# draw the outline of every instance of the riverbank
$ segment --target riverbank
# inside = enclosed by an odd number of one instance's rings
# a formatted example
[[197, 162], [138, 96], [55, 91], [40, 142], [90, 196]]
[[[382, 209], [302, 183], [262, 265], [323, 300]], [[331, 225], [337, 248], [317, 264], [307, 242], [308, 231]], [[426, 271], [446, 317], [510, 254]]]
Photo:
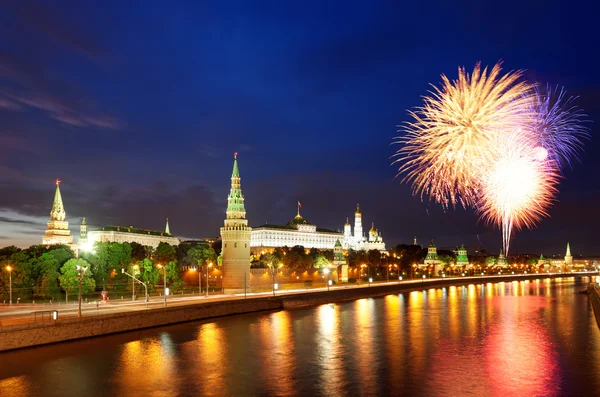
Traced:
[[588, 286], [588, 293], [589, 297], [594, 313], [598, 327], [600, 328], [600, 285], [596, 283], [593, 283]]
[[[25, 329], [4, 330], [0, 331], [0, 351], [4, 351], [106, 335], [211, 318], [246, 313], [297, 308], [385, 295], [448, 286], [457, 286], [473, 284], [505, 282], [564, 277], [586, 277], [593, 274], [544, 274], [516, 275], [415, 280], [394, 283], [366, 285], [349, 288], [342, 287], [319, 291], [284, 293], [273, 296], [249, 296], [246, 300], [243, 296], [221, 301], [196, 302], [178, 306], [112, 314], [69, 319], [59, 319], [41, 324], [36, 324]], [[598, 303], [600, 309], [600, 295]]]

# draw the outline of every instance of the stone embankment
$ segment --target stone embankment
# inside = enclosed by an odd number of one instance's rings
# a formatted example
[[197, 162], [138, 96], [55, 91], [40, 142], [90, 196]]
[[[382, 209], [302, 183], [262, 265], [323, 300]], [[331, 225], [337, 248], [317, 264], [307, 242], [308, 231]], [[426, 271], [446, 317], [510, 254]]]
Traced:
[[[443, 286], [504, 282], [533, 279], [578, 276], [574, 274], [533, 274], [531, 275], [442, 279], [415, 281], [367, 286], [355, 288], [333, 288], [329, 291], [291, 293], [274, 296], [255, 297], [189, 304], [170, 307], [105, 315], [85, 317], [78, 319], [59, 319], [46, 326], [38, 326], [24, 329], [6, 330], [0, 331], [0, 351], [4, 351], [130, 331], [223, 316], [263, 311], [268, 311], [313, 306], [328, 303], [380, 296], [396, 293], [435, 288]], [[600, 318], [600, 296], [596, 289], [595, 302], [596, 319]]]
[[600, 285], [596, 283], [591, 283], [588, 287], [588, 291], [589, 299], [591, 303], [598, 326], [600, 329]]

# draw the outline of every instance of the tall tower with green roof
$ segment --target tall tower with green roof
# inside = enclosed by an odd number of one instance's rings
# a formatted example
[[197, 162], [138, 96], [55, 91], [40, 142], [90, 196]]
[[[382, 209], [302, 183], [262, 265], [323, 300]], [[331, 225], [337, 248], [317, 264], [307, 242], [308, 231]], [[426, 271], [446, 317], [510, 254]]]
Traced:
[[457, 251], [456, 265], [459, 266], [464, 266], [469, 265], [468, 257], [466, 248], [465, 248], [463, 244]]
[[73, 242], [73, 238], [68, 227], [68, 223], [66, 220], [66, 215], [59, 186], [61, 181], [57, 178], [56, 183], [56, 189], [52, 208], [50, 214], [50, 221], [47, 223], [48, 227], [41, 242], [45, 245], [55, 245], [60, 244], [71, 245]]
[[334, 248], [333, 266], [337, 269], [338, 273], [338, 280], [344, 282], [348, 282], [348, 266], [345, 258], [343, 252], [343, 247], [339, 239], [337, 239]]
[[235, 153], [231, 182], [230, 192], [227, 199], [228, 203], [224, 225], [220, 230], [222, 242], [223, 290], [232, 292], [239, 291], [244, 289], [244, 281], [249, 287], [250, 255], [250, 247], [251, 229], [248, 225], [244, 203], [244, 199], [241, 188], [240, 175], [237, 160], [237, 153]]

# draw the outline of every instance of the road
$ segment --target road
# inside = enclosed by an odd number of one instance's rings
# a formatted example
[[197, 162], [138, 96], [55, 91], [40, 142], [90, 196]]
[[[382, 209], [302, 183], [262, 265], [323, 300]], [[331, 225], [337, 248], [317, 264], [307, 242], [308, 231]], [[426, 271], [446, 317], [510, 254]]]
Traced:
[[[78, 301], [67, 303], [59, 302], [39, 304], [27, 304], [0, 305], [0, 327], [10, 326], [34, 322], [36, 319], [33, 313], [44, 311], [58, 311], [58, 318], [72, 318], [77, 316], [78, 310]], [[147, 303], [142, 295], [136, 301], [128, 300], [112, 300], [105, 302], [82, 302], [82, 316], [101, 315], [155, 309], [164, 307], [164, 296], [152, 296]], [[273, 295], [272, 291], [265, 292], [242, 294], [220, 294], [200, 295], [173, 296], [167, 297], [167, 303], [169, 307], [230, 300], [259, 298]], [[441, 280], [439, 277], [429, 279], [419, 279], [374, 283], [370, 285], [405, 285], [418, 284], [427, 285]], [[274, 292], [276, 296], [283, 296], [291, 294], [320, 292], [326, 291], [327, 287], [318, 288], [286, 290]], [[330, 286], [330, 290], [365, 288], [369, 288], [370, 284], [366, 283], [355, 285], [336, 285]], [[463, 280], [484, 281], [491, 276], [466, 276], [464, 277], [446, 277], [447, 280], [458, 279]], [[581, 276], [599, 274], [596, 272], [578, 272], [573, 274], [569, 273], [545, 273], [552, 276], [563, 275], [568, 276], [576, 274]], [[496, 275], [493, 277], [508, 278], [531, 277], [533, 274], [524, 274], [520, 275]], [[49, 319], [50, 313], [45, 313], [45, 322]], [[41, 321], [39, 313], [36, 321]]]

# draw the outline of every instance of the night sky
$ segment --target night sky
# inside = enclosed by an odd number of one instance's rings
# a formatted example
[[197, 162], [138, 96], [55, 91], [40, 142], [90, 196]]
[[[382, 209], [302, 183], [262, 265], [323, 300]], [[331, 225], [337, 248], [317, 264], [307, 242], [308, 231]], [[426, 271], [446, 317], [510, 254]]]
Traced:
[[224, 218], [234, 151], [238, 155], [249, 225], [287, 222], [295, 215], [297, 201], [302, 202], [302, 216], [319, 227], [342, 229], [347, 216], [352, 218], [357, 202], [361, 205], [366, 232], [374, 221], [389, 247], [417, 239], [423, 245], [433, 238], [440, 248], [458, 245], [479, 246], [497, 254], [501, 247], [501, 232], [479, 222], [471, 210], [456, 209], [445, 212], [437, 205], [412, 197], [409, 186], [401, 185], [390, 159], [399, 146], [391, 145], [399, 124], [409, 119], [405, 110], [420, 104], [431, 83], [438, 84], [442, 73], [455, 78], [459, 64], [471, 70], [477, 61], [489, 66], [502, 59], [504, 70], [523, 69], [528, 80], [564, 86], [595, 123], [590, 124], [592, 138], [575, 169], [566, 171], [555, 206], [535, 230], [516, 233], [510, 252], [563, 253], [568, 240], [574, 254], [600, 254], [595, 231], [600, 220], [598, 176], [599, 162], [600, 83], [597, 50], [600, 43], [595, 6], [574, 1], [462, 2], [270, 2], [59, 1], [4, 0], [0, 8], [0, 246], [40, 244], [53, 200], [56, 177], [62, 179], [61, 190], [72, 232], [77, 237], [82, 216], [92, 228], [112, 223], [162, 230], [167, 216], [173, 233], [180, 238], [217, 237]]

